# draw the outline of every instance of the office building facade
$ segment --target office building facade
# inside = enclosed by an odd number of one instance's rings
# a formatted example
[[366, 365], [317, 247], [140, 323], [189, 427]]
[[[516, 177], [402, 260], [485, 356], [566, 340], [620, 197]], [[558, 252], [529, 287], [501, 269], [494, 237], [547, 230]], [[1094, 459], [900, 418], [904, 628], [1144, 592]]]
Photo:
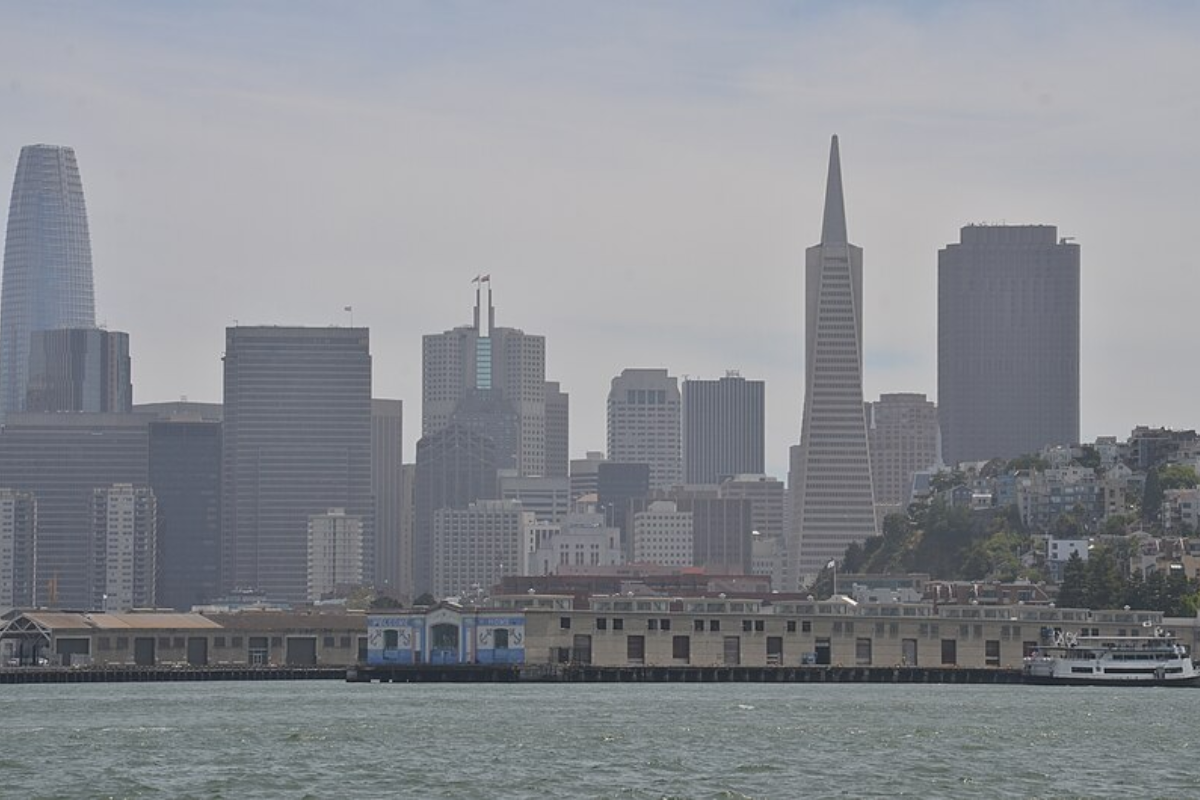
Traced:
[[920, 393], [890, 393], [881, 395], [878, 401], [867, 403], [868, 430], [876, 504], [884, 514], [902, 511], [909, 504], [914, 475], [918, 472], [935, 471], [941, 466], [939, 429], [937, 406]]
[[685, 379], [682, 390], [683, 457], [686, 483], [715, 485], [734, 474], [762, 474], [765, 464], [765, 384], [761, 381], [746, 380], [734, 371], [717, 380]]
[[27, 388], [30, 339], [34, 331], [64, 328], [89, 328], [95, 326], [94, 290], [89, 231], [82, 184], [75, 154], [72, 148], [40, 144], [22, 148], [17, 165], [9, 209], [0, 295], [0, 424], [9, 413], [23, 410]]
[[0, 488], [0, 607], [33, 607], [34, 565], [34, 549], [36, 542], [36, 499], [31, 493]]
[[876, 535], [873, 489], [862, 392], [862, 250], [848, 243], [838, 141], [835, 135], [831, 143], [821, 243], [806, 250], [805, 345], [805, 394], [801, 440], [794, 453], [789, 483], [793, 505], [793, 537], [788, 560], [790, 589], [796, 590], [809, 581], [831, 560], [840, 560], [849, 545]]
[[374, 503], [372, 495], [371, 361], [368, 332], [365, 328], [238, 327], [226, 330], [222, 488], [223, 522], [222, 573], [225, 590], [254, 590], [279, 599], [298, 602], [307, 599], [307, 533], [309, 516], [337, 507], [363, 520], [363, 549], [368, 575], [374, 568]]
[[118, 484], [107, 487], [97, 487], [92, 494], [92, 598], [90, 608], [112, 613], [121, 613], [136, 608], [151, 609], [156, 607], [157, 555], [157, 510], [153, 490], [147, 486], [136, 487], [130, 484]]
[[610, 462], [647, 464], [650, 469], [650, 489], [665, 489], [683, 483], [681, 432], [681, 402], [677, 379], [663, 369], [626, 369], [613, 379], [607, 401], [607, 457]]
[[309, 516], [307, 546], [307, 599], [311, 602], [342, 596], [364, 584], [364, 574], [363, 521], [359, 516], [347, 515], [344, 508], [334, 508], [322, 513]]
[[964, 226], [958, 243], [947, 245], [938, 254], [938, 400], [944, 458], [948, 465], [1035, 453], [1047, 446], [1078, 444], [1080, 419], [1080, 245], [1057, 239], [1057, 227], [1046, 225], [1008, 226]]
[[375, 573], [369, 577], [380, 594], [396, 598], [406, 592], [406, 574], [411, 568], [411, 544], [404, 532], [401, 519], [403, 498], [402, 467], [402, 427], [403, 405], [401, 400], [372, 399], [372, 490], [375, 506]]
[[32, 412], [65, 412], [126, 413], [132, 410], [131, 364], [128, 333], [92, 328], [65, 328], [45, 331], [35, 331], [31, 335], [25, 409]]

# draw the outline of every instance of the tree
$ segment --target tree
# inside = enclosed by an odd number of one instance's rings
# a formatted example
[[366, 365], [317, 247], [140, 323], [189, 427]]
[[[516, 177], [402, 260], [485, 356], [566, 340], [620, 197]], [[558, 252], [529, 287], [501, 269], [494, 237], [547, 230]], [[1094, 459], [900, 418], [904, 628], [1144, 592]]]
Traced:
[[1158, 470], [1159, 483], [1162, 490], [1195, 488], [1200, 482], [1200, 478], [1192, 466], [1180, 464], [1172, 464], [1163, 467]]
[[1076, 463], [1080, 466], [1087, 468], [1095, 469], [1099, 468], [1101, 461], [1099, 451], [1092, 445], [1083, 445], [1081, 449], [1081, 455], [1076, 459]]
[[1083, 608], [1090, 607], [1088, 601], [1088, 567], [1077, 551], [1073, 551], [1064, 568], [1058, 596], [1058, 603], [1059, 607], [1076, 608]]
[[1098, 547], [1091, 551], [1087, 565], [1086, 585], [1087, 589], [1087, 607], [1092, 609], [1117, 608], [1125, 604], [1126, 594], [1126, 587], [1113, 553], [1108, 547]]
[[430, 592], [425, 592], [416, 598], [413, 602], [413, 606], [425, 606], [430, 607], [436, 605], [437, 601]]
[[403, 608], [403, 604], [398, 600], [392, 597], [385, 595], [377, 595], [370, 603], [369, 608], [373, 610], [388, 609], [398, 609]]

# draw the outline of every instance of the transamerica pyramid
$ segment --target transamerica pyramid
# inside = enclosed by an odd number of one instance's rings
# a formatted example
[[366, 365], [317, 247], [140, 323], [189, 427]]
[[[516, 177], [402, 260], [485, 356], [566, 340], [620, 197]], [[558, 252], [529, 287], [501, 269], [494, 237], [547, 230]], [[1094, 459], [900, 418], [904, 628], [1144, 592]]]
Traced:
[[837, 136], [832, 137], [821, 243], [806, 250], [805, 355], [805, 397], [800, 446], [793, 448], [789, 480], [792, 499], [791, 539], [788, 549], [788, 589], [798, 589], [812, 580], [830, 561], [840, 561], [848, 545], [876, 535], [873, 489], [862, 389], [862, 249], [848, 243]]

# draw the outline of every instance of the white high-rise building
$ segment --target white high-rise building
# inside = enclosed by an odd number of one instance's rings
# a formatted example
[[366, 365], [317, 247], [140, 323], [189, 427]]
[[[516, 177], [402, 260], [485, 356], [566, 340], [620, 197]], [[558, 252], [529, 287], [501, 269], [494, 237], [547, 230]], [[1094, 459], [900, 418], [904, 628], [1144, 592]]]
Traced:
[[362, 585], [364, 581], [363, 533], [364, 527], [361, 517], [347, 514], [345, 508], [333, 508], [322, 514], [310, 515], [308, 519], [308, 544], [307, 553], [308, 563], [307, 592], [309, 601], [315, 601], [334, 596], [343, 590]]
[[34, 554], [36, 539], [36, 501], [32, 493], [0, 488], [0, 607], [29, 607], [34, 605], [33, 595]]
[[800, 446], [794, 448], [789, 482], [793, 505], [788, 588], [799, 589], [831, 561], [840, 561], [847, 547], [877, 534], [873, 488], [862, 389], [862, 249], [848, 243], [837, 136], [832, 137], [821, 243], [806, 250], [805, 359], [805, 398]]
[[657, 500], [649, 503], [646, 509], [634, 513], [631, 525], [633, 562], [655, 564], [668, 567], [685, 567], [694, 565], [694, 538], [693, 515], [691, 511], [681, 511], [675, 501]]
[[155, 607], [157, 567], [156, 539], [157, 511], [154, 494], [149, 487], [129, 484], [115, 484], [110, 487], [94, 489], [92, 499], [93, 522], [92, 595], [92, 608], [108, 612], [123, 612], [135, 608], [151, 608]]
[[677, 379], [669, 375], [666, 369], [626, 369], [612, 381], [607, 403], [607, 457], [610, 462], [645, 464], [650, 466], [650, 490], [667, 489], [684, 483], [681, 436], [681, 399]]
[[[422, 436], [429, 436], [445, 429], [452, 421], [494, 440], [500, 469], [516, 469], [521, 476], [538, 476], [547, 474], [547, 383], [545, 379], [545, 338], [511, 328], [496, 327], [489, 276], [478, 279], [473, 324], [423, 337]], [[567, 395], [555, 391], [555, 435], [560, 437]], [[557, 438], [553, 441], [554, 459], [561, 460], [561, 449], [566, 445]], [[482, 285], [488, 284], [486, 314], [483, 306]], [[558, 475], [565, 469], [565, 463], [554, 467]]]
[[869, 439], [875, 499], [879, 518], [905, 509], [909, 502], [914, 474], [923, 471], [935, 471], [941, 465], [939, 424], [936, 405], [923, 394], [909, 393], [882, 394], [878, 401], [867, 403]]
[[527, 554], [524, 547], [530, 536], [530, 530], [538, 524], [534, 513], [525, 510], [519, 502], [500, 500], [484, 500], [472, 504], [466, 509], [443, 508], [433, 513], [433, 593], [440, 598], [450, 596], [483, 596], [505, 576], [522, 574], [526, 570]]

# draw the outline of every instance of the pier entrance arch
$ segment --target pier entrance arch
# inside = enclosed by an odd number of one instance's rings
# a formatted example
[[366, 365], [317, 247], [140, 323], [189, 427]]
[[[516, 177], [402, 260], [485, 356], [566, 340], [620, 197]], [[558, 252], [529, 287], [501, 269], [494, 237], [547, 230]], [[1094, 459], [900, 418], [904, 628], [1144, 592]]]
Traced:
[[430, 663], [435, 664], [452, 664], [460, 662], [459, 653], [459, 626], [451, 623], [439, 623], [432, 626], [430, 630]]

